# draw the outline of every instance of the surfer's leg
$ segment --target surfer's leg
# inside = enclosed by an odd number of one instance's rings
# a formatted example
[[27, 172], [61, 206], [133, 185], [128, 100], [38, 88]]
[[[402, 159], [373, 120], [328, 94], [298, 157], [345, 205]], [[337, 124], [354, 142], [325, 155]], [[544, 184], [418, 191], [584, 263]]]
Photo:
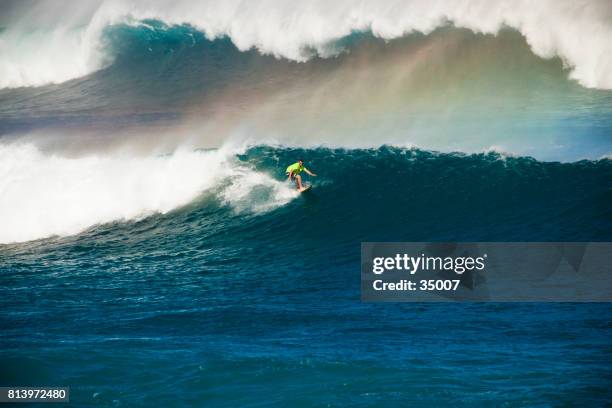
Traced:
[[299, 175], [294, 176], [296, 177], [297, 188], [300, 190], [304, 187], [302, 187], [301, 176]]

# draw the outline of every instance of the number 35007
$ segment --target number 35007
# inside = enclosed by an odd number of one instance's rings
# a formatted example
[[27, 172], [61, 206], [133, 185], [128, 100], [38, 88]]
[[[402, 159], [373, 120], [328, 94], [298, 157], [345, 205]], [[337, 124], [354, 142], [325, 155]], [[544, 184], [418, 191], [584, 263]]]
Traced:
[[452, 291], [456, 290], [459, 286], [460, 280], [436, 280], [430, 279], [432, 280], [420, 280], [420, 284], [419, 289], [425, 291], [435, 291], [433, 290], [441, 291], [443, 290]]

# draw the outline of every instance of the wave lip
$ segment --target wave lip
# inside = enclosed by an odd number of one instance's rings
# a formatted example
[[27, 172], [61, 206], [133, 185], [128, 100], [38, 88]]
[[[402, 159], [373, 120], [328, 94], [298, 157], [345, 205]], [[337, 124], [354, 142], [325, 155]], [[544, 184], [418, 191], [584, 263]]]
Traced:
[[[314, 53], [322, 57], [338, 54], [338, 48], [330, 45], [356, 31], [368, 31], [382, 39], [394, 39], [414, 32], [429, 33], [439, 27], [450, 24], [479, 33], [495, 34], [504, 27], [514, 28], [523, 34], [535, 54], [543, 58], [560, 57], [571, 71], [570, 77], [586, 87], [612, 89], [612, 26], [609, 22], [612, 15], [612, 3], [605, 0], [596, 1], [552, 0], [535, 2], [502, 0], [498, 1], [470, 0], [434, 3], [421, 0], [383, 0], [371, 3], [331, 2], [316, 0], [291, 4], [277, 0], [249, 3], [236, 0], [220, 3], [212, 1], [193, 2], [181, 0], [155, 2], [106, 0], [87, 4], [87, 13], [77, 6], [76, 11], [59, 10], [55, 1], [41, 1], [31, 9], [14, 12], [16, 23], [9, 21], [0, 38], [0, 88], [35, 86], [61, 82], [86, 75], [111, 63], [113, 55], [108, 55], [102, 40], [104, 28], [117, 23], [139, 24], [141, 20], [155, 19], [170, 25], [189, 24], [200, 30], [210, 39], [228, 36], [241, 51], [255, 48], [262, 53], [297, 61], [307, 61]], [[34, 29], [30, 20], [38, 24]]]

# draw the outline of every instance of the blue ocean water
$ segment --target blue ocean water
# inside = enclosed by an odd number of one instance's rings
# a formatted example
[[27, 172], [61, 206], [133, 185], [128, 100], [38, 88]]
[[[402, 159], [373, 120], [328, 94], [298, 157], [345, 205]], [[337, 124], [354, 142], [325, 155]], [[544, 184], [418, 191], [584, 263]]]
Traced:
[[[360, 242], [365, 240], [398, 241], [610, 241], [612, 163], [608, 160], [561, 164], [490, 154], [462, 155], [386, 147], [364, 150], [279, 148], [259, 146], [236, 157], [259, 171], [282, 177], [284, 164], [296, 157], [308, 157], [308, 165], [320, 174], [311, 192], [263, 214], [238, 212], [212, 191], [203, 193], [196, 201], [163, 215], [96, 226], [76, 236], [53, 238], [0, 246], [1, 383], [7, 385], [70, 385], [72, 406], [443, 406], [602, 406], [610, 401], [611, 341], [610, 304], [572, 303], [537, 303], [369, 304], [360, 302]], [[253, 190], [250, 200], [255, 202], [268, 192]]]

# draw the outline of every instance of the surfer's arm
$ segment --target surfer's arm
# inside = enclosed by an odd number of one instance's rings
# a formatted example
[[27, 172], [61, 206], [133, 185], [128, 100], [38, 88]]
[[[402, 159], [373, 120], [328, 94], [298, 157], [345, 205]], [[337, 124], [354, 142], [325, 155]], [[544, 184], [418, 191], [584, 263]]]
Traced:
[[292, 179], [293, 171], [290, 171], [288, 174], [288, 180], [291, 180]]
[[304, 168], [304, 170], [307, 174], [311, 176], [315, 176], [316, 177], [317, 175], [313, 173], [306, 168]]

